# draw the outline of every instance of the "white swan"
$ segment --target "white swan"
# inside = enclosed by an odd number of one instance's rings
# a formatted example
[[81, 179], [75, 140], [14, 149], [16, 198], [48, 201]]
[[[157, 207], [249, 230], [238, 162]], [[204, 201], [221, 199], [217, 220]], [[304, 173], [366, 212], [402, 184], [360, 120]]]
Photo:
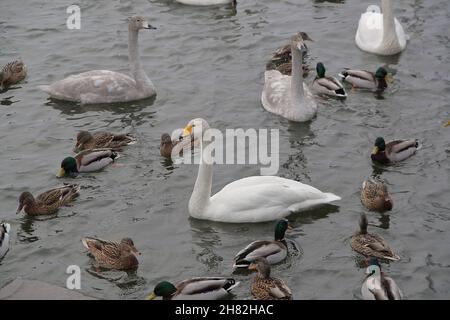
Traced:
[[96, 70], [81, 73], [56, 82], [50, 85], [45, 85], [37, 87], [57, 99], [78, 102], [82, 104], [112, 103], [133, 101], [148, 98], [156, 94], [155, 87], [144, 71], [139, 57], [138, 38], [138, 31], [141, 29], [155, 29], [142, 16], [134, 16], [129, 19], [128, 28], [129, 33], [128, 40], [129, 58], [130, 70], [133, 77], [120, 73], [106, 70]]
[[282, 74], [277, 70], [269, 70], [265, 71], [265, 82], [261, 98], [263, 107], [268, 111], [284, 117], [291, 121], [302, 122], [308, 121], [314, 117], [317, 111], [317, 106], [309, 89], [303, 82], [303, 72], [302, 68], [303, 62], [303, 57], [307, 50], [303, 42], [302, 35], [298, 34], [291, 38], [292, 66], [292, 71], [291, 76]]
[[220, 191], [211, 197], [211, 192], [213, 169], [213, 158], [208, 150], [208, 141], [202, 137], [209, 128], [208, 123], [203, 119], [198, 118], [190, 121], [184, 129], [182, 142], [190, 143], [191, 139], [201, 139], [202, 146], [201, 150], [202, 154], [197, 177], [189, 203], [189, 214], [195, 218], [221, 222], [238, 223], [252, 223], [276, 220], [283, 218], [294, 212], [342, 199], [331, 193], [324, 193], [313, 187], [296, 181], [275, 176], [253, 176], [237, 180], [227, 185]]
[[398, 53], [405, 49], [407, 40], [407, 37], [404, 32], [403, 28], [396, 18], [394, 17], [391, 0], [381, 0], [381, 13], [379, 7], [375, 5], [372, 5], [368, 7], [366, 12], [362, 14], [359, 23], [355, 38], [356, 44], [361, 50], [381, 55], [393, 55]]
[[234, 5], [236, 5], [236, 0], [174, 0], [177, 2], [188, 5], [198, 6], [202, 6], [219, 5], [231, 3]]

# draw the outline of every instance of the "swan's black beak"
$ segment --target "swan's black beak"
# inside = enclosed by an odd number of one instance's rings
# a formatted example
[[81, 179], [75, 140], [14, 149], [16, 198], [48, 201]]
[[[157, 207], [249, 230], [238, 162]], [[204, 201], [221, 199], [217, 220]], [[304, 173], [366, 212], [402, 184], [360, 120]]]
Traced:
[[154, 30], [158, 29], [157, 28], [149, 24], [148, 23], [146, 28], [145, 26], [145, 29]]

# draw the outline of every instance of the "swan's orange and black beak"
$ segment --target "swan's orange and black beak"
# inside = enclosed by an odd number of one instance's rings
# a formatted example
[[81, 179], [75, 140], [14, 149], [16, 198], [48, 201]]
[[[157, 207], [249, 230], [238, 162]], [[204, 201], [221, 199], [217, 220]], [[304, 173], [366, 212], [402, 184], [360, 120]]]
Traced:
[[146, 25], [148, 26], [143, 28], [151, 30], [156, 30], [157, 28], [149, 24]]

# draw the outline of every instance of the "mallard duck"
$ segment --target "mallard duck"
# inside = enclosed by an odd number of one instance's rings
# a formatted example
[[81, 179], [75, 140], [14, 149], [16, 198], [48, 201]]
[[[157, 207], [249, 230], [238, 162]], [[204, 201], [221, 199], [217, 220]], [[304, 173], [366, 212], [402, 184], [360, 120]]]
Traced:
[[403, 293], [392, 278], [388, 276], [383, 272], [381, 270], [381, 266], [377, 258], [371, 258], [368, 264], [366, 271], [367, 276], [364, 281], [362, 285], [361, 292], [364, 300], [403, 300]]
[[51, 189], [38, 195], [36, 200], [30, 192], [22, 192], [19, 198], [19, 206], [15, 214], [17, 214], [24, 210], [26, 214], [33, 216], [44, 215], [49, 215], [57, 213], [60, 207], [67, 205], [78, 197], [80, 189], [79, 185], [71, 184]]
[[239, 285], [233, 278], [213, 277], [197, 277], [185, 280], [175, 285], [167, 281], [160, 282], [155, 287], [153, 291], [147, 298], [148, 300], [152, 300], [159, 296], [164, 300], [218, 300], [227, 298], [235, 287]]
[[166, 133], [163, 133], [161, 137], [160, 148], [160, 152], [161, 156], [168, 158], [171, 158], [173, 148], [180, 142], [178, 141], [173, 141], [170, 135]]
[[76, 144], [73, 151], [78, 152], [89, 149], [105, 148], [109, 148], [115, 150], [119, 150], [122, 146], [134, 144], [136, 141], [135, 137], [130, 134], [126, 133], [120, 134], [116, 134], [108, 132], [96, 132], [92, 134], [87, 131], [80, 131], [77, 135], [77, 139]]
[[388, 192], [387, 185], [383, 181], [373, 178], [369, 178], [363, 182], [362, 186], [361, 197], [361, 201], [364, 206], [369, 210], [383, 212], [383, 211], [392, 210], [393, 202], [391, 197]]
[[417, 139], [403, 140], [396, 140], [385, 143], [385, 141], [382, 137], [378, 137], [375, 141], [371, 156], [372, 161], [378, 162], [383, 164], [387, 164], [402, 161], [410, 157], [415, 154], [419, 147], [419, 143]]
[[9, 245], [10, 231], [11, 229], [10, 224], [6, 223], [1, 223], [0, 226], [0, 259], [1, 259], [5, 256], [9, 249]]
[[15, 60], [6, 64], [2, 69], [0, 73], [0, 87], [5, 89], [12, 85], [13, 85], [21, 81], [26, 78], [27, 72], [27, 68], [25, 64], [20, 60]]
[[135, 255], [140, 255], [140, 253], [135, 247], [133, 241], [129, 238], [123, 238], [120, 243], [89, 237], [84, 237], [82, 240], [83, 245], [87, 248], [94, 257], [100, 267], [109, 269], [124, 270], [133, 269], [137, 267], [139, 263]]
[[247, 268], [257, 257], [264, 257], [271, 264], [275, 264], [282, 261], [287, 257], [288, 249], [285, 239], [285, 231], [292, 228], [289, 224], [287, 219], [280, 219], [275, 226], [275, 237], [273, 241], [265, 240], [254, 241], [237, 253], [234, 259], [235, 262], [233, 266], [235, 268]]
[[251, 287], [251, 292], [256, 299], [261, 300], [291, 300], [293, 299], [291, 290], [282, 279], [271, 277], [270, 274], [271, 268], [269, 262], [264, 258], [258, 257], [247, 267], [251, 270], [257, 270], [258, 272], [253, 281]]
[[[277, 49], [272, 55], [270, 61], [266, 65], [266, 70], [278, 70], [281, 74], [286, 75], [292, 75], [292, 63], [291, 44], [287, 44]], [[314, 41], [304, 32], [298, 32], [294, 37], [297, 39], [301, 39], [304, 41]], [[302, 62], [302, 69], [303, 77], [306, 77], [309, 73], [309, 66], [305, 63]], [[307, 47], [304, 43], [305, 51], [305, 55], [307, 52]]]
[[78, 173], [91, 172], [98, 171], [104, 168], [113, 162], [118, 156], [116, 152], [111, 149], [89, 149], [82, 151], [73, 157], [67, 157], [61, 162], [61, 166], [60, 170], [57, 175], [59, 177], [69, 176], [70, 177], [75, 177]]
[[326, 77], [325, 74], [326, 70], [323, 63], [319, 62], [316, 66], [317, 75], [312, 84], [312, 89], [317, 93], [323, 94], [335, 97], [342, 98], [346, 98], [347, 95], [341, 83], [334, 77]]
[[382, 55], [394, 55], [399, 53], [406, 48], [406, 44], [408, 38], [404, 31], [402, 26], [395, 17], [392, 7], [392, 0], [381, 0], [381, 8], [375, 5], [370, 5], [367, 9], [361, 16], [358, 24], [358, 28], [355, 37], [355, 41], [357, 45], [361, 50], [372, 53]]
[[363, 212], [360, 217], [359, 223], [360, 231], [355, 232], [351, 239], [351, 246], [353, 250], [367, 257], [375, 257], [387, 260], [397, 261], [401, 258], [393, 252], [390, 248], [386, 241], [380, 236], [376, 234], [372, 234], [367, 232], [368, 221], [366, 216]]
[[346, 82], [351, 84], [353, 88], [360, 88], [381, 91], [385, 90], [387, 87], [387, 81], [391, 81], [385, 68], [379, 67], [375, 73], [365, 70], [349, 69], [347, 68], [338, 75], [342, 80]]

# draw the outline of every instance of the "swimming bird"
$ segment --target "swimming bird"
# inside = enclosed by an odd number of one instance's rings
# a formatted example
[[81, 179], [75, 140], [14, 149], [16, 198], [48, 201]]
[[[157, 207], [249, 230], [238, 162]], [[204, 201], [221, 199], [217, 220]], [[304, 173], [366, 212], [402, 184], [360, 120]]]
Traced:
[[140, 252], [136, 249], [133, 241], [129, 238], [123, 238], [119, 243], [91, 237], [85, 237], [81, 239], [83, 244], [94, 257], [100, 267], [109, 269], [124, 270], [134, 269], [137, 268], [139, 263], [135, 255], [140, 255]]
[[259, 272], [255, 277], [251, 285], [251, 292], [254, 297], [259, 300], [292, 300], [293, 298], [292, 293], [290, 289], [282, 279], [270, 276], [271, 269], [270, 265], [266, 259], [259, 256], [256, 260], [249, 265], [249, 270], [256, 270]]
[[200, 6], [222, 5], [225, 4], [231, 4], [235, 7], [237, 5], [237, 1], [235, 0], [175, 0], [176, 2], [187, 5]]
[[130, 145], [136, 143], [136, 138], [128, 133], [117, 134], [103, 131], [92, 133], [82, 130], [77, 135], [77, 140], [73, 152], [79, 152], [88, 149], [108, 148], [116, 150], [120, 150], [121, 146]]
[[216, 300], [228, 298], [233, 289], [237, 287], [240, 282], [236, 282], [234, 278], [214, 277], [196, 277], [194, 278], [187, 279], [175, 285], [167, 281], [160, 282], [155, 287], [153, 291], [147, 298], [148, 300], [152, 300], [159, 296], [163, 298], [163, 300]]
[[287, 257], [288, 249], [285, 239], [285, 233], [287, 229], [293, 229], [289, 224], [287, 219], [280, 219], [275, 226], [275, 236], [274, 240], [259, 240], [253, 242], [237, 253], [237, 254], [234, 258], [234, 268], [247, 268], [257, 257], [263, 257], [267, 260], [269, 264], [275, 264], [282, 261]]
[[381, 266], [377, 258], [371, 258], [368, 264], [366, 271], [367, 275], [362, 285], [361, 292], [364, 300], [402, 300], [404, 295], [394, 280], [381, 270]]
[[25, 64], [19, 59], [8, 63], [1, 69], [0, 74], [0, 88], [6, 89], [10, 86], [18, 83], [26, 78], [27, 74], [27, 68]]
[[[161, 135], [160, 150], [160, 155], [167, 158], [171, 158], [172, 154], [172, 150], [178, 145], [179, 145], [179, 140], [177, 140], [173, 141], [172, 138], [169, 134], [165, 133]], [[180, 148], [176, 148], [177, 151]], [[178, 151], [182, 151], [182, 149]]]
[[341, 98], [346, 98], [347, 94], [344, 89], [342, 85], [335, 77], [325, 76], [326, 70], [323, 63], [319, 62], [316, 66], [317, 75], [312, 84], [312, 89], [317, 93], [324, 94], [330, 96]]
[[291, 40], [292, 64], [292, 75], [290, 76], [281, 74], [278, 70], [265, 70], [265, 82], [261, 97], [261, 101], [264, 108], [268, 111], [274, 113], [292, 121], [301, 122], [309, 121], [316, 115], [317, 109], [317, 105], [308, 87], [303, 81], [303, 73], [302, 69], [303, 57], [306, 51], [305, 45], [301, 36], [294, 36]]
[[221, 222], [240, 223], [246, 222], [252, 223], [277, 220], [285, 217], [292, 213], [323, 204], [342, 199], [331, 193], [324, 193], [313, 187], [296, 181], [275, 176], [253, 176], [237, 180], [227, 185], [220, 191], [211, 197], [211, 192], [213, 168], [213, 159], [211, 154], [208, 150], [209, 141], [203, 139], [204, 133], [208, 131], [209, 125], [204, 119], [198, 118], [190, 121], [184, 129], [182, 143], [191, 143], [192, 139], [202, 141], [202, 160], [199, 166], [198, 174], [190, 200], [188, 210], [190, 215], [195, 218]]
[[40, 194], [35, 199], [30, 192], [22, 192], [19, 198], [19, 206], [15, 214], [19, 214], [23, 209], [25, 213], [31, 216], [50, 215], [57, 213], [60, 207], [65, 206], [75, 200], [79, 196], [80, 186], [73, 184], [69, 184], [51, 189]]
[[351, 248], [355, 251], [367, 257], [376, 257], [382, 259], [394, 261], [400, 260], [400, 257], [393, 252], [385, 240], [381, 236], [367, 232], [368, 221], [366, 216], [363, 212], [360, 217], [359, 223], [360, 231], [355, 232], [351, 239]]
[[5, 256], [9, 249], [9, 243], [11, 226], [7, 223], [1, 223], [0, 226], [0, 259], [1, 259]]
[[368, 209], [372, 211], [377, 211], [381, 212], [389, 210], [392, 210], [393, 205], [393, 201], [388, 191], [387, 186], [382, 180], [373, 178], [369, 178], [363, 182], [362, 186], [361, 197], [361, 201], [364, 206]]
[[385, 56], [398, 54], [406, 48], [407, 38], [402, 26], [394, 16], [391, 0], [381, 0], [381, 11], [378, 6], [374, 5], [369, 6], [366, 12], [361, 15], [355, 37], [356, 45], [362, 50], [367, 52]]
[[375, 141], [371, 156], [372, 161], [378, 162], [384, 164], [388, 164], [402, 161], [410, 157], [415, 154], [419, 147], [419, 143], [417, 139], [403, 140], [396, 140], [385, 143], [384, 138], [378, 137]]
[[111, 149], [90, 149], [82, 151], [73, 157], [65, 157], [61, 163], [61, 167], [56, 177], [65, 177], [63, 176], [75, 177], [79, 173], [93, 172], [101, 170], [113, 162], [118, 157], [118, 153], [117, 153]]
[[347, 68], [337, 75], [344, 81], [352, 85], [353, 88], [360, 88], [374, 90], [381, 92], [385, 90], [388, 86], [386, 82], [391, 80], [385, 68], [379, 67], [375, 73], [366, 70], [350, 69]]
[[[276, 50], [272, 55], [270, 60], [266, 66], [266, 70], [277, 70], [284, 75], [291, 75], [292, 71], [292, 60], [291, 43], [289, 43], [281, 47]], [[314, 41], [304, 32], [298, 32], [295, 37], [304, 41]], [[303, 62], [302, 65], [303, 77], [307, 76], [309, 72], [309, 66]], [[305, 55], [307, 53], [308, 49], [304, 42], [305, 51]]]
[[129, 19], [128, 26], [128, 39], [129, 59], [130, 69], [132, 77], [121, 73], [105, 70], [97, 70], [80, 73], [56, 82], [50, 85], [39, 86], [40, 89], [49, 94], [52, 98], [76, 102], [83, 104], [93, 104], [127, 102], [144, 99], [156, 95], [155, 87], [144, 71], [139, 55], [138, 40], [138, 31], [142, 29], [156, 29], [148, 23], [144, 17], [140, 16], [134, 16]]

